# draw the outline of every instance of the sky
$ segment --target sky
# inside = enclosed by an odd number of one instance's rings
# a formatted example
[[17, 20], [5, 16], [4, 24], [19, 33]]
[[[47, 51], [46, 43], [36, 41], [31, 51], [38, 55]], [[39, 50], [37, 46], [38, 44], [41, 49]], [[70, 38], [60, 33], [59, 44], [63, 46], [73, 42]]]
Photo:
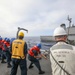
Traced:
[[72, 17], [72, 24], [75, 24], [75, 0], [0, 0], [0, 36], [5, 37], [15, 37], [18, 30], [18, 27], [24, 28], [28, 30], [28, 33], [24, 31], [23, 31], [26, 37], [27, 36], [49, 36], [53, 35], [53, 32], [55, 28], [59, 26], [63, 23], [67, 24], [66, 25], [67, 28], [69, 25], [69, 21], [67, 20], [68, 14], [71, 19]]

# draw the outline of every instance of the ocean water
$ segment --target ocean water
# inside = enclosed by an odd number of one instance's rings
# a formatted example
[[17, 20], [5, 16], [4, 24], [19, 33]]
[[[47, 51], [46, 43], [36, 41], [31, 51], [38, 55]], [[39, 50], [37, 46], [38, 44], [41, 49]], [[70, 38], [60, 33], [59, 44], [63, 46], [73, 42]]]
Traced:
[[38, 43], [41, 43], [42, 47], [42, 49], [47, 50], [51, 49], [49, 48], [55, 43], [47, 42], [41, 42], [41, 41], [40, 37], [26, 37], [23, 39], [27, 42], [28, 48], [30, 48]]

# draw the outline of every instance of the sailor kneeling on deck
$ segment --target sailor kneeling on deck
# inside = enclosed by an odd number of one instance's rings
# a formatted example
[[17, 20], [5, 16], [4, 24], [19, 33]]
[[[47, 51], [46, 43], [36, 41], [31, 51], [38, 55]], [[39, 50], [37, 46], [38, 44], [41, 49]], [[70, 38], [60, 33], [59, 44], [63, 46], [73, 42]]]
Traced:
[[67, 38], [67, 34], [65, 30], [61, 27], [57, 27], [54, 31], [54, 36], [57, 43], [50, 48], [50, 58], [52, 70], [52, 75], [75, 75], [75, 47], [71, 45], [66, 43]]

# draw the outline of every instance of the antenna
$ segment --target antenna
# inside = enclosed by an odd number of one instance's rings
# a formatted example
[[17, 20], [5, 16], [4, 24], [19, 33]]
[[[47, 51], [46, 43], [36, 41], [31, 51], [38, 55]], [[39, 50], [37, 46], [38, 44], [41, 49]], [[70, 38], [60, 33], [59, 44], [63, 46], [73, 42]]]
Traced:
[[69, 18], [69, 14], [67, 18], [67, 19], [69, 22], [69, 27], [71, 27], [72, 18]]
[[69, 18], [69, 14], [67, 18], [67, 19], [69, 22], [68, 33], [69, 36], [69, 29], [71, 26], [72, 18]]

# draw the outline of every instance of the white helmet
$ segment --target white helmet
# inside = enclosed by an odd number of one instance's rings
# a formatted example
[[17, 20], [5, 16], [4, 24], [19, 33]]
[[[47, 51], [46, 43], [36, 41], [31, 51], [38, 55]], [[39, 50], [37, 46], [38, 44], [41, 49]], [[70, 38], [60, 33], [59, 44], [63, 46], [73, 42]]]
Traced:
[[60, 27], [57, 27], [54, 31], [54, 35], [52, 36], [58, 36], [63, 35], [67, 35], [66, 30], [65, 32], [64, 28]]

